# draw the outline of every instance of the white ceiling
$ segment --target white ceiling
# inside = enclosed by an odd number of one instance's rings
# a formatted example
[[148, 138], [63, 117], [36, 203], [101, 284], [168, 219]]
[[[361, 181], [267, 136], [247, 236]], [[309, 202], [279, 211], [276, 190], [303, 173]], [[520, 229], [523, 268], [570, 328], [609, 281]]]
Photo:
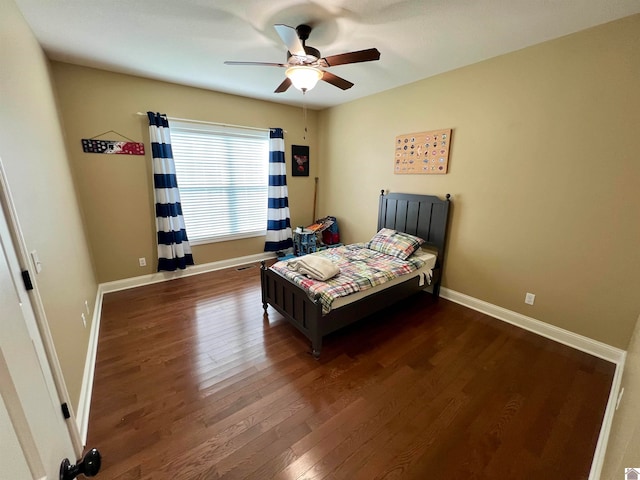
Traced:
[[[15, 0], [45, 51], [51, 59], [293, 105], [305, 105], [318, 109], [343, 103], [613, 20], [640, 12], [640, 0], [257, 0]], [[286, 49], [272, 26], [279, 23], [295, 26], [306, 22], [314, 27], [307, 44], [320, 50], [323, 56], [376, 47], [381, 53], [380, 61], [332, 67], [331, 72], [356, 84], [345, 92], [323, 81], [304, 96], [293, 88], [282, 94], [272, 93], [284, 78], [284, 68], [223, 65], [224, 60], [286, 63]]]

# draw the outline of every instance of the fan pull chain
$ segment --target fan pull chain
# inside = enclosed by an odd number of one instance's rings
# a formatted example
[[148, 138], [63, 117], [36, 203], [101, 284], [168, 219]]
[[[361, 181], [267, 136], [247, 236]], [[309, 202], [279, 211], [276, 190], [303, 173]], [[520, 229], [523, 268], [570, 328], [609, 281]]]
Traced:
[[[303, 100], [303, 118], [304, 129], [303, 140], [306, 140], [306, 136], [308, 132], [307, 125], [307, 110], [306, 101]], [[306, 92], [303, 92], [303, 98], [304, 100], [304, 93]]]

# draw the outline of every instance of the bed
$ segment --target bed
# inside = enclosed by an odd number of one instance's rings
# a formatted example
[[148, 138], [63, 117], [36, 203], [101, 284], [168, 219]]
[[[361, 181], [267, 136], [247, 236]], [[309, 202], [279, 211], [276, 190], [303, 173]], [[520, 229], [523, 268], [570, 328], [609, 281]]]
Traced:
[[382, 190], [379, 199], [377, 230], [388, 229], [419, 237], [425, 241], [421, 248], [430, 250], [436, 257], [430, 272], [428, 285], [424, 283], [425, 276], [422, 271], [409, 273], [377, 289], [372, 288], [355, 294], [356, 299], [352, 301], [347, 297], [337, 306], [333, 305], [329, 311], [324, 305], [319, 294], [310, 295], [300, 286], [285, 277], [263, 262], [260, 270], [261, 278], [262, 303], [267, 320], [269, 305], [278, 312], [311, 341], [311, 352], [315, 358], [319, 358], [321, 352], [323, 337], [348, 325], [366, 317], [417, 292], [425, 290], [437, 298], [439, 293], [445, 253], [446, 238], [450, 204], [450, 194], [443, 200], [435, 196], [398, 193], [386, 193]]

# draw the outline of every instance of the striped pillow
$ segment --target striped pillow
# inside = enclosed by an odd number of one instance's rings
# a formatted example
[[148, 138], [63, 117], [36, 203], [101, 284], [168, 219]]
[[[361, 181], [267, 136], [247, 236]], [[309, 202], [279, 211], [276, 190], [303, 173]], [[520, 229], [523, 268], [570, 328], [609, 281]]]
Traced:
[[364, 246], [370, 249], [405, 260], [419, 248], [425, 241], [418, 237], [391, 229], [383, 228]]

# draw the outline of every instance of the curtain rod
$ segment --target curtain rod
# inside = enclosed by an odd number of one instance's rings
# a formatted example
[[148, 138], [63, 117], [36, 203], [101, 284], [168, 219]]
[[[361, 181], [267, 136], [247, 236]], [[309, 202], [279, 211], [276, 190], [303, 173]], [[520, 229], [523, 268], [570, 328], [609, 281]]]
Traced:
[[[266, 132], [271, 130], [267, 128], [249, 127], [245, 126], [214, 122], [198, 120], [189, 119], [166, 116], [168, 120], [182, 121], [216, 126], [231, 127], [249, 129]], [[147, 114], [142, 112], [136, 112], [137, 115], [142, 116], [147, 116]], [[285, 129], [284, 133], [287, 133]]]

